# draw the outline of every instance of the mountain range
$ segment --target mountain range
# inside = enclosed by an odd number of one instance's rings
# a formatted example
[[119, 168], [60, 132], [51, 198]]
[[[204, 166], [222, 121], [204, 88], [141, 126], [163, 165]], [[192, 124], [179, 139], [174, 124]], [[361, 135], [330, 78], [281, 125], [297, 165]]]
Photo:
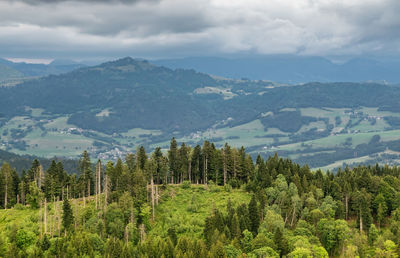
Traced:
[[400, 75], [398, 72], [400, 65], [399, 60], [363, 58], [354, 58], [341, 63], [333, 62], [327, 58], [314, 56], [280, 55], [266, 55], [268, 56], [230, 58], [212, 57], [192, 57], [177, 59], [172, 59], [154, 60], [153, 63], [172, 68], [194, 69], [197, 71], [229, 78], [246, 78], [254, 80], [268, 80], [276, 82], [295, 84], [313, 82], [361, 82], [370, 81], [396, 83], [400, 83]]
[[21, 62], [14, 62], [4, 59], [0, 59], [0, 85], [14, 85], [19, 83], [28, 79], [40, 77], [45, 76], [52, 74], [59, 74], [71, 71], [78, 68], [85, 66], [84, 64], [71, 61], [67, 60], [55, 60], [48, 64], [36, 64]]

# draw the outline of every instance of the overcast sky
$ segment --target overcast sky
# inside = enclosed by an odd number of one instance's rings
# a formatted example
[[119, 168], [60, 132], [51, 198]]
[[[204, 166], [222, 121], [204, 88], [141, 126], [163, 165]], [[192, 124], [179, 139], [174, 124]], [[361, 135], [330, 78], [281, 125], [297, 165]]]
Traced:
[[11, 58], [39, 58], [44, 59], [61, 58], [78, 59], [103, 58], [113, 58], [126, 56], [150, 58], [172, 58], [190, 56], [225, 56], [271, 54], [290, 54], [332, 56], [346, 56], [369, 55], [387, 56], [400, 55], [400, 0], [198, 0], [82, 0], [78, 1], [64, 0], [0, 0], [0, 56]]

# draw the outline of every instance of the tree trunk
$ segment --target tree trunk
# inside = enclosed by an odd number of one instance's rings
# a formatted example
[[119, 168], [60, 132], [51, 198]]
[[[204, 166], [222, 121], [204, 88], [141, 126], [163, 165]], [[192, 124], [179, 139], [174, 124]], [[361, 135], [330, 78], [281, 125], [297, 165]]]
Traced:
[[158, 201], [159, 197], [158, 192], [158, 186], [155, 187], [155, 193], [156, 191], [155, 196], [156, 205], [158, 206]]
[[9, 180], [6, 180], [5, 185], [5, 193], [4, 206], [6, 210], [7, 208], [7, 206], [8, 202], [7, 204], [8, 196], [8, 183], [7, 181]]
[[105, 178], [105, 182], [104, 191], [105, 195], [104, 206], [104, 211], [106, 211], [108, 199], [108, 194], [109, 194], [108, 192], [109, 188], [108, 190], [109, 186], [108, 188], [109, 182], [108, 176], [106, 173]]
[[124, 237], [126, 245], [128, 244], [129, 238], [128, 225], [126, 225], [124, 235]]
[[21, 185], [21, 201], [24, 206], [25, 204], [25, 184], [22, 180]]
[[95, 208], [97, 211], [98, 207], [98, 183], [97, 185], [98, 179], [97, 167], [96, 165], [95, 180], [95, 185], [94, 183], [95, 189], [94, 188], [95, 193], [94, 191], [95, 197]]
[[[101, 174], [102, 174], [101, 170], [102, 166], [101, 168], [101, 161], [99, 164], [98, 179], [98, 192], [99, 196], [101, 192]], [[98, 198], [99, 202], [100, 202], [100, 199], [99, 199]], [[100, 195], [99, 197], [100, 198]]]
[[223, 151], [223, 174], [224, 180], [223, 178], [224, 182], [224, 186], [226, 184], [227, 170], [226, 159], [225, 148]]
[[44, 233], [47, 234], [47, 200], [48, 199], [44, 198]]
[[100, 205], [100, 201], [101, 185], [101, 161], [98, 161], [96, 168], [96, 178], [95, 185], [96, 203], [96, 211]]
[[208, 180], [207, 169], [208, 171], [207, 165], [208, 161], [207, 160], [207, 155], [205, 155], [204, 159], [204, 163], [203, 170], [204, 182], [203, 182], [206, 186], [208, 182]]
[[[58, 236], [60, 236], [61, 228], [61, 220], [60, 215], [59, 206], [57, 203], [56, 208], [57, 220], [58, 228], [57, 226], [58, 230]], [[59, 197], [57, 197], [57, 202], [59, 202]]]
[[188, 169], [188, 176], [190, 183], [191, 181], [191, 160], [189, 160]]
[[360, 206], [360, 234], [363, 230], [363, 226], [362, 217], [362, 211]]
[[155, 205], [154, 190], [153, 175], [151, 177], [151, 193], [152, 209], [152, 218], [154, 222], [155, 212]]
[[205, 159], [204, 157], [203, 164], [203, 184], [206, 184], [205, 179]]
[[292, 218], [291, 223], [291, 227], [293, 227], [295, 217], [296, 211], [296, 205], [294, 205], [293, 210]]
[[236, 155], [234, 155], [234, 165], [233, 170], [234, 168], [234, 177], [236, 180], [236, 175], [237, 177], [236, 172]]
[[206, 155], [206, 186], [208, 183], [208, 158]]
[[140, 241], [143, 242], [145, 240], [146, 236], [145, 228], [144, 224], [142, 224], [139, 226], [140, 236]]
[[89, 198], [91, 192], [90, 189], [91, 191], [90, 186], [90, 179], [88, 179], [88, 196]]
[[44, 177], [43, 168], [41, 164], [38, 169], [38, 173], [37, 184], [38, 188], [41, 189], [43, 177]]

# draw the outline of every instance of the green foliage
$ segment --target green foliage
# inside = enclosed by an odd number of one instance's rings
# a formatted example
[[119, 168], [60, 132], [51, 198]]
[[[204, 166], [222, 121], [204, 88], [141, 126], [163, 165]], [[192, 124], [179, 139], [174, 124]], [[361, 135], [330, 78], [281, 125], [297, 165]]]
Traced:
[[379, 233], [377, 229], [374, 224], [371, 224], [371, 227], [369, 229], [368, 236], [369, 244], [372, 246], [376, 240], [379, 234]]
[[181, 185], [182, 189], [189, 189], [191, 186], [191, 182], [189, 181], [183, 181]]
[[36, 184], [36, 182], [31, 182], [29, 185], [29, 194], [27, 194], [27, 203], [31, 206], [29, 207], [33, 209], [37, 209], [40, 207], [42, 199], [43, 199], [43, 194]]
[[335, 253], [340, 251], [347, 238], [349, 237], [350, 230], [349, 230], [347, 222], [343, 220], [339, 220], [325, 219], [326, 218], [319, 220], [317, 227], [318, 234], [322, 244], [325, 248], [331, 255]]
[[243, 232], [243, 237], [241, 241], [241, 245], [242, 249], [245, 253], [250, 253], [252, 251], [252, 247], [251, 243], [253, 239], [253, 235], [250, 231], [246, 230], [244, 231]]
[[[119, 160], [115, 163], [107, 163], [105, 173], [100, 178], [105, 183], [101, 186], [102, 194], [82, 197], [81, 192], [85, 186], [79, 177], [66, 175], [61, 165], [55, 162], [44, 173], [44, 182], [39, 161], [34, 161], [31, 169], [21, 177], [12, 174], [13, 181], [9, 200], [26, 193], [26, 202], [36, 209], [25, 208], [24, 204], [15, 205], [13, 209], [0, 210], [0, 251], [6, 256], [64, 256], [93, 257], [119, 255], [125, 257], [232, 257], [245, 254], [250, 257], [272, 256], [303, 257], [329, 257], [349, 257], [396, 256], [400, 237], [400, 214], [398, 204], [400, 180], [397, 167], [368, 167], [348, 168], [335, 174], [318, 171], [313, 172], [306, 166], [302, 167], [288, 159], [281, 159], [276, 155], [265, 160], [258, 156], [255, 166], [243, 149], [230, 148], [222, 153], [212, 144], [208, 143], [192, 152], [184, 145], [177, 149], [177, 174], [162, 169], [168, 162], [167, 158], [157, 151], [143, 161], [144, 171], [140, 167], [140, 162], [132, 162], [132, 158], [128, 158], [129, 164]], [[223, 184], [224, 168], [226, 177], [236, 179], [240, 187], [227, 190]], [[43, 192], [51, 196], [70, 197], [64, 198], [62, 203], [55, 198], [42, 202]], [[206, 157], [208, 185], [194, 184], [199, 180], [204, 180]], [[191, 164], [191, 175], [187, 165], [190, 158], [200, 159]], [[268, 182], [259, 181], [267, 178], [256, 173], [266, 173], [269, 177]], [[87, 185], [87, 194], [92, 193], [92, 186]], [[176, 181], [185, 183], [175, 185]], [[377, 221], [378, 228], [372, 222]]]
[[30, 231], [26, 231], [25, 229], [19, 229], [15, 237], [15, 242], [18, 248], [22, 250], [25, 250], [35, 242], [36, 237], [35, 233]]
[[253, 257], [257, 258], [262, 257], [269, 257], [276, 258], [280, 257], [278, 253], [273, 249], [269, 247], [264, 247], [254, 250], [250, 253], [249, 252], [249, 257]]
[[225, 186], [224, 184], [224, 190], [229, 193], [232, 191], [232, 186], [230, 184], [226, 184]]
[[254, 236], [257, 235], [258, 230], [260, 223], [260, 215], [258, 205], [254, 195], [253, 195], [248, 207], [249, 213], [250, 225], [250, 229]]
[[123, 212], [118, 206], [116, 203], [111, 203], [107, 208], [106, 215], [105, 223], [106, 221], [106, 230], [107, 234], [115, 238], [122, 239], [123, 237], [125, 228], [124, 227], [124, 219]]
[[74, 222], [74, 218], [72, 209], [68, 199], [64, 199], [63, 204], [63, 210], [62, 223], [65, 230], [71, 230], [72, 225]]

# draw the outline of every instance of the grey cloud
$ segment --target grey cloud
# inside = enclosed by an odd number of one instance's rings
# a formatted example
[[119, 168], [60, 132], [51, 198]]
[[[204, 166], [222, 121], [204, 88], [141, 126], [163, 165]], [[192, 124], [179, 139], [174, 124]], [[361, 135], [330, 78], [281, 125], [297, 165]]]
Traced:
[[209, 17], [203, 5], [198, 5], [192, 4], [188, 1], [177, 1], [173, 4], [169, 4], [164, 1], [143, 1], [139, 2], [135, 5], [98, 5], [88, 4], [86, 1], [73, 3], [62, 1], [58, 5], [42, 6], [10, 6], [14, 10], [11, 12], [5, 8], [0, 8], [0, 24], [6, 24], [21, 23], [35, 25], [45, 28], [67, 27], [72, 28], [84, 34], [88, 34], [106, 37], [112, 37], [122, 33], [127, 36], [132, 37], [144, 37], [157, 34], [166, 33], [197, 33], [213, 26], [212, 21], [212, 17]]
[[271, 0], [267, 1], [259, 0], [237, 1], [225, 0], [166, 0], [160, 1], [130, 0], [54, 0], [12, 0], [0, 3], [0, 52], [12, 54], [45, 54], [47, 49], [48, 55], [117, 55], [121, 53], [139, 56], [221, 55], [246, 53], [271, 54], [337, 55], [382, 54], [399, 54], [400, 38], [399, 30], [400, 26], [400, 2], [396, 0], [350, 0], [346, 1], [328, 0]]

